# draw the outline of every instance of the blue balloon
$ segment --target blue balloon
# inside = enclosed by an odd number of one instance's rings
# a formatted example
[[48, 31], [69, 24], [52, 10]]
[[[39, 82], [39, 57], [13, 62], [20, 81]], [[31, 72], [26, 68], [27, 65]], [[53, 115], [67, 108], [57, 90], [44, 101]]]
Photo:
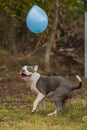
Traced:
[[41, 32], [45, 31], [46, 27], [47, 29], [48, 22], [48, 18], [46, 14], [43, 9], [42, 9], [36, 5], [34, 5], [29, 11], [26, 18], [26, 24], [29, 30], [33, 32], [34, 33], [43, 33]]

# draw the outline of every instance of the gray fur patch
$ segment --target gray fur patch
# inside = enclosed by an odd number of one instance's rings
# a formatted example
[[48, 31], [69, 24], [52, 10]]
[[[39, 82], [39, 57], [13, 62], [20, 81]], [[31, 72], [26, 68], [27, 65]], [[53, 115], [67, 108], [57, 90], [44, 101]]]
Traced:
[[30, 72], [34, 73], [35, 72], [33, 68], [34, 67], [28, 66], [27, 65], [27, 70]]

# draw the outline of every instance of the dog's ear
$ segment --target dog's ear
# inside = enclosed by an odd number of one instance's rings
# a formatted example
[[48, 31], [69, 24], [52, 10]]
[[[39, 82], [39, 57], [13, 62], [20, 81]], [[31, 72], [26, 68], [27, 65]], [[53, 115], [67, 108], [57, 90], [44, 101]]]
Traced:
[[38, 68], [38, 65], [36, 65], [33, 67], [35, 72], [37, 72]]

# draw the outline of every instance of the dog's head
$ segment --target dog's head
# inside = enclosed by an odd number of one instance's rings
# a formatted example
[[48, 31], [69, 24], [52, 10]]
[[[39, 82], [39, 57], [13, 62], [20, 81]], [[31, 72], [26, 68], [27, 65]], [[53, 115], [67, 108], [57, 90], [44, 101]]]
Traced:
[[36, 73], [38, 69], [38, 65], [34, 65], [36, 66], [23, 66], [20, 72], [20, 75], [21, 79], [25, 80], [26, 81], [30, 81], [35, 73]]

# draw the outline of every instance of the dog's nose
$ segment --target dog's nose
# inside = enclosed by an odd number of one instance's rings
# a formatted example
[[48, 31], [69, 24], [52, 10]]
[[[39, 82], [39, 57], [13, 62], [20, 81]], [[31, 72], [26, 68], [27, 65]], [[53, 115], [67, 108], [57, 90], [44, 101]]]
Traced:
[[24, 69], [21, 70], [23, 74], [25, 71]]

